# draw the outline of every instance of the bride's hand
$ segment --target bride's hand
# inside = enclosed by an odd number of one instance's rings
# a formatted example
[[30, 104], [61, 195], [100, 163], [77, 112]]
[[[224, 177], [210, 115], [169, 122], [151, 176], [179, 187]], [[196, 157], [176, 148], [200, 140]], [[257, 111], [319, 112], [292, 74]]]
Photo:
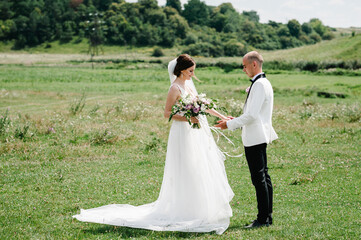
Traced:
[[195, 117], [191, 117], [191, 122], [193, 123], [197, 123], [200, 121]]
[[226, 116], [228, 117], [221, 115], [223, 116], [219, 118], [222, 120], [226, 120], [226, 121], [234, 119], [234, 117], [230, 116]]

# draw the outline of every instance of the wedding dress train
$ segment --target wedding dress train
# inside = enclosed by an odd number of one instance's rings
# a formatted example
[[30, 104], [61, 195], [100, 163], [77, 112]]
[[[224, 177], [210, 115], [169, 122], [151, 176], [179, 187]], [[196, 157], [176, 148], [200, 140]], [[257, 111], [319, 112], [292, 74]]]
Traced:
[[[216, 145], [206, 119], [203, 115], [200, 119], [201, 129], [192, 129], [187, 122], [173, 121], [169, 134], [165, 165], [163, 180], [159, 196], [155, 202], [139, 206], [134, 206], [126, 204], [114, 204], [86, 210], [81, 210], [80, 214], [73, 217], [81, 221], [154, 230], [159, 231], [207, 232], [215, 231], [217, 234], [221, 234], [228, 228], [232, 210], [229, 204], [234, 194], [228, 183], [224, 165], [225, 157]], [[183, 94], [186, 91], [179, 87]]]

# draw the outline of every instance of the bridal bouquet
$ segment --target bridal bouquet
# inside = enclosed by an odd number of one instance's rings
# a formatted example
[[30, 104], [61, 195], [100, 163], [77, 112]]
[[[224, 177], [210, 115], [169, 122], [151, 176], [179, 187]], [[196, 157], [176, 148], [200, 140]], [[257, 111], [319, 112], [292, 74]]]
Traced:
[[194, 128], [200, 129], [200, 124], [198, 123], [191, 123], [191, 117], [197, 117], [200, 115], [210, 115], [205, 111], [211, 109], [216, 109], [216, 107], [215, 100], [210, 99], [206, 98], [206, 94], [199, 94], [198, 96], [194, 97], [193, 97], [189, 94], [182, 94], [180, 99], [179, 100], [176, 104], [172, 106], [172, 111], [170, 115], [169, 120], [170, 121], [174, 115], [178, 114], [185, 117], [190, 125]]

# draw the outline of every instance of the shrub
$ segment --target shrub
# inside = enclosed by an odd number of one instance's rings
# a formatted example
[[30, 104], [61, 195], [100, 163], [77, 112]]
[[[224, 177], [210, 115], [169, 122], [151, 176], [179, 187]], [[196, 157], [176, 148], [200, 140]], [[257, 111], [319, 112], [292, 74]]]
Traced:
[[232, 40], [226, 43], [224, 47], [224, 55], [227, 56], [242, 56], [247, 53], [246, 47], [242, 43]]
[[342, 93], [335, 93], [331, 92], [319, 91], [318, 93], [317, 91], [317, 95], [318, 97], [331, 98], [337, 98], [335, 97], [342, 98], [346, 98], [346, 95]]
[[21, 128], [22, 127], [17, 127], [14, 134], [14, 137], [19, 139], [21, 140], [25, 140], [25, 138], [29, 129], [29, 127], [30, 126], [26, 125], [24, 126]]
[[312, 42], [309, 36], [305, 35], [306, 34], [302, 34], [299, 36], [299, 40], [307, 44], [313, 43]]
[[202, 42], [203, 43], [192, 44], [187, 47], [184, 52], [186, 52], [191, 55], [196, 56], [202, 56], [209, 57], [211, 56], [210, 52], [210, 48], [213, 46], [211, 44]]
[[322, 61], [320, 64], [319, 68], [322, 69], [339, 68], [343, 68], [344, 66], [344, 61]]
[[332, 32], [331, 32], [329, 31], [325, 33], [322, 37], [323, 40], [331, 40], [336, 37], [335, 36]]
[[191, 33], [190, 33], [188, 34], [187, 35], [187, 36], [184, 41], [185, 45], [195, 44], [198, 40], [197, 36]]
[[306, 63], [301, 69], [301, 70], [315, 72], [318, 70], [318, 63], [314, 62], [306, 62]]
[[268, 70], [270, 69], [275, 70], [287, 70], [291, 71], [295, 69], [295, 64], [290, 62], [280, 61], [274, 60], [276, 61], [271, 61], [267, 62], [267, 61], [263, 64], [264, 68]]
[[322, 40], [319, 34], [315, 33], [314, 33], [310, 35], [311, 40], [315, 43], [320, 42]]
[[265, 41], [261, 43], [256, 44], [255, 47], [266, 50], [270, 50], [281, 49], [281, 47], [282, 47], [280, 42], [276, 39], [274, 39], [270, 40], [272, 39]]
[[154, 49], [152, 56], [157, 57], [165, 56], [164, 55], [164, 54], [161, 48], [158, 47]]

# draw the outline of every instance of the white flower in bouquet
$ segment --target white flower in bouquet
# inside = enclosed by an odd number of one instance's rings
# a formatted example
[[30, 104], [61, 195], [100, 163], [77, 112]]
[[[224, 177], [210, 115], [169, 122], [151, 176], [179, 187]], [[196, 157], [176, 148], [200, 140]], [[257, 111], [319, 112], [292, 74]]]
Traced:
[[186, 117], [187, 120], [192, 127], [193, 128], [200, 128], [200, 127], [199, 123], [191, 123], [191, 118], [193, 117], [197, 117], [200, 115], [209, 115], [206, 111], [210, 109], [216, 109], [215, 100], [210, 99], [206, 98], [206, 95], [202, 93], [197, 96], [193, 98], [191, 95], [187, 94], [182, 94], [181, 97], [178, 102], [174, 105], [173, 105], [171, 114], [169, 118], [169, 122], [175, 114], [177, 114]]
[[181, 98], [186, 105], [191, 104], [192, 104], [193, 100], [191, 96], [192, 95], [187, 94], [183, 94], [182, 93]]

